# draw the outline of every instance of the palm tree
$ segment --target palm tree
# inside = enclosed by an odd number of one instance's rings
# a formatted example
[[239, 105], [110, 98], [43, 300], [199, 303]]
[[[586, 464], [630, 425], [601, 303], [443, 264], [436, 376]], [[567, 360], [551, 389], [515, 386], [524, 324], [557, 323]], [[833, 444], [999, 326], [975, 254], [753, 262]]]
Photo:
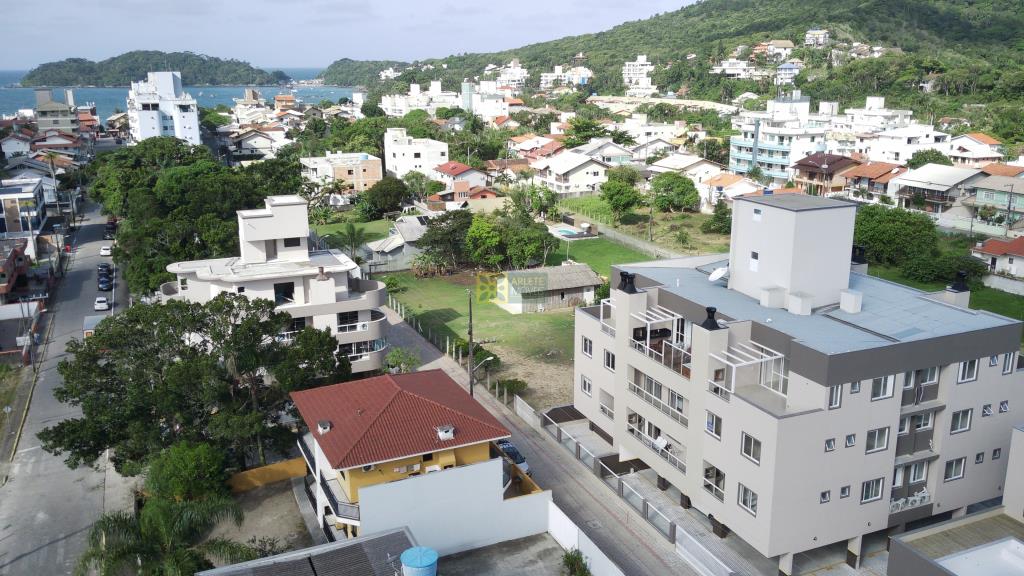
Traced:
[[242, 519], [242, 510], [235, 501], [225, 496], [215, 496], [199, 500], [181, 501], [158, 499], [147, 500], [138, 512], [117, 512], [103, 515], [93, 526], [88, 536], [88, 545], [75, 572], [82, 575], [95, 572], [103, 576], [134, 574], [141, 576], [184, 576], [212, 567], [211, 556], [233, 563], [254, 558], [255, 552], [248, 546], [222, 538], [211, 538], [203, 541], [203, 537], [219, 520], [231, 518], [238, 526]]
[[342, 247], [351, 257], [356, 258], [359, 247], [367, 242], [367, 236], [364, 228], [358, 227], [352, 222], [347, 222], [345, 228], [338, 233], [338, 239]]

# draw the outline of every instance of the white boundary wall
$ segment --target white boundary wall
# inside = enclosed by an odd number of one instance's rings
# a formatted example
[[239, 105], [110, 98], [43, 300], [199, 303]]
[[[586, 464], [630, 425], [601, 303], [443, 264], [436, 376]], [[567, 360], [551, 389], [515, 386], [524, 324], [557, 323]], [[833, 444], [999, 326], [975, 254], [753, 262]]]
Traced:
[[579, 549], [585, 558], [593, 576], [626, 576], [572, 520], [562, 512], [554, 502], [549, 502], [548, 511], [548, 531], [564, 550]]

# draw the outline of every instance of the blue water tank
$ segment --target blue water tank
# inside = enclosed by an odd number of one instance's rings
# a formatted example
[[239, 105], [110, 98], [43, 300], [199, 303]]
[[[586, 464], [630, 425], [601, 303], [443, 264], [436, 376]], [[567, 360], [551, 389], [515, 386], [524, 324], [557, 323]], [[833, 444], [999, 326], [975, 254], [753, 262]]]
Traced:
[[400, 559], [402, 566], [402, 572], [403, 576], [436, 576], [437, 572], [438, 554], [434, 549], [418, 546], [407, 549], [401, 554]]

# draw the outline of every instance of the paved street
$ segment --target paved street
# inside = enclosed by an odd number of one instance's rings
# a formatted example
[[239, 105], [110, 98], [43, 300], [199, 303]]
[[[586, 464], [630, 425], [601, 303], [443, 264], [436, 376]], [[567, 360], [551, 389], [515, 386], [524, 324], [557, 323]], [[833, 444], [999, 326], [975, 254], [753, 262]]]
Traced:
[[[583, 465], [575, 460], [549, 436], [537, 431], [502, 405], [481, 386], [476, 391], [476, 397], [512, 434], [513, 441], [527, 457], [533, 477], [542, 488], [551, 490], [556, 504], [628, 575], [697, 575], [696, 571], [675, 552], [675, 547], [605, 486], [595, 475], [587, 473]], [[390, 345], [417, 351], [423, 364], [422, 369], [441, 368], [463, 386], [468, 386], [468, 374], [452, 359], [442, 354], [390, 309], [385, 309], [389, 323], [388, 338]]]
[[[97, 463], [99, 470], [90, 468], [68, 469], [61, 459], [41, 450], [36, 434], [41, 430], [65, 418], [77, 415], [78, 411], [55, 400], [52, 391], [61, 383], [56, 368], [63, 356], [66, 344], [73, 337], [81, 338], [83, 317], [93, 314], [93, 302], [98, 293], [96, 287], [96, 266], [101, 260], [98, 254], [100, 246], [111, 242], [101, 240], [104, 220], [95, 206], [91, 206], [78, 234], [78, 246], [50, 309], [52, 327], [23, 434], [14, 459], [8, 466], [9, 482], [0, 489], [0, 576], [70, 574], [84, 545], [89, 528], [102, 512], [124, 504], [128, 491], [123, 480], [111, 471], [106, 472], [103, 460]], [[116, 278], [117, 295], [115, 311], [124, 306], [126, 293], [122, 281], [123, 277], [119, 271]]]

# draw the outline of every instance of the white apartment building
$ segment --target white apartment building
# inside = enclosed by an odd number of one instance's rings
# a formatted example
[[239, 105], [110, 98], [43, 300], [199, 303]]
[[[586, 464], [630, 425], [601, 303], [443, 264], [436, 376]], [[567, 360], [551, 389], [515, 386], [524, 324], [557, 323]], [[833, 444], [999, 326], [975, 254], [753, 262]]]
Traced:
[[224, 291], [275, 301], [277, 311], [288, 313], [294, 319], [291, 328], [277, 337], [283, 341], [289, 341], [306, 326], [329, 330], [336, 338], [342, 351], [347, 353], [354, 373], [381, 369], [386, 352], [385, 315], [379, 308], [386, 304], [387, 296], [383, 282], [362, 279], [360, 267], [339, 250], [313, 250], [309, 242], [308, 206], [306, 200], [298, 196], [287, 195], [266, 197], [264, 208], [237, 211], [240, 253], [237, 257], [172, 263], [166, 269], [178, 278], [162, 285], [160, 291], [163, 298], [205, 303]]
[[775, 77], [774, 82], [776, 86], [792, 85], [799, 74], [803, 67], [800, 65], [793, 63], [786, 62], [777, 67], [775, 71]]
[[933, 149], [939, 151], [948, 156], [951, 152], [951, 142], [949, 134], [936, 130], [933, 125], [917, 124], [911, 124], [900, 128], [896, 128], [875, 133], [864, 139], [864, 152], [871, 161], [878, 161], [904, 164], [918, 151]]
[[1012, 410], [1024, 401], [1024, 373], [1016, 369], [1022, 322], [966, 307], [971, 293], [959, 282], [939, 293], [926, 293], [869, 276], [863, 263], [852, 262], [855, 207], [849, 202], [813, 196], [788, 194], [734, 198], [730, 254], [617, 266], [621, 282], [600, 305], [577, 309], [575, 321], [574, 405], [609, 442], [621, 461], [640, 459], [656, 472], [661, 489], [676, 488], [681, 506], [710, 519], [717, 533], [732, 532], [767, 558], [778, 559], [779, 574], [793, 574], [796, 554], [834, 544], [845, 545], [847, 563], [860, 567], [864, 537], [902, 530], [907, 523], [945, 512], [963, 513], [967, 506], [1001, 496], [1009, 441], [1017, 418]]
[[492, 121], [497, 117], [509, 115], [509, 103], [504, 94], [498, 91], [497, 84], [493, 81], [484, 81], [478, 86], [470, 82], [463, 82], [461, 88], [461, 108], [481, 117], [486, 122]]
[[729, 169], [734, 173], [744, 175], [750, 172], [755, 165], [776, 183], [783, 183], [795, 175], [790, 166], [796, 161], [813, 153], [826, 150], [826, 135], [836, 103], [821, 103], [817, 115], [810, 112], [810, 99], [795, 90], [792, 95], [768, 101], [766, 112], [743, 111], [732, 119], [733, 128], [741, 133], [730, 138], [730, 154]]
[[448, 143], [425, 138], [413, 138], [408, 136], [405, 128], [387, 128], [384, 140], [384, 158], [385, 166], [389, 175], [400, 178], [410, 171], [416, 171], [427, 174], [437, 166], [448, 162]]
[[136, 143], [148, 138], [162, 136], [171, 136], [184, 140], [193, 145], [201, 145], [197, 103], [191, 95], [183, 91], [180, 72], [149, 72], [146, 81], [132, 82], [127, 99], [127, 109], [131, 141]]
[[747, 60], [741, 60], [733, 58], [729, 58], [712, 67], [711, 73], [716, 74], [721, 74], [731, 79], [748, 79], [753, 78], [756, 67]]
[[633, 113], [621, 122], [610, 125], [609, 129], [625, 131], [635, 140], [636, 145], [644, 145], [657, 140], [671, 141], [684, 133], [687, 127], [686, 123], [682, 121], [670, 124], [666, 123], [653, 123], [649, 121], [647, 114], [641, 113]]
[[589, 85], [593, 77], [593, 72], [588, 68], [581, 66], [566, 68], [561, 65], [555, 65], [552, 72], [545, 72], [540, 75], [540, 89], [549, 89], [556, 86], [584, 86]]
[[503, 66], [497, 70], [496, 82], [499, 87], [507, 86], [513, 90], [513, 92], [518, 92], [525, 88], [526, 82], [529, 76], [529, 71], [525, 68], [521, 66], [518, 59], [513, 59], [507, 65]]
[[654, 64], [648, 61], [646, 55], [638, 55], [637, 60], [630, 62], [625, 62], [622, 69], [622, 73], [623, 83], [626, 89], [626, 96], [633, 97], [649, 97], [658, 93], [657, 86], [653, 85], [649, 76], [654, 71]]
[[438, 108], [447, 108], [460, 107], [462, 102], [460, 94], [456, 92], [442, 90], [441, 80], [431, 81], [428, 91], [422, 92], [420, 84], [410, 84], [409, 94], [400, 94], [384, 95], [379, 105], [388, 116], [397, 117], [402, 117], [414, 110], [423, 110], [434, 117]]

